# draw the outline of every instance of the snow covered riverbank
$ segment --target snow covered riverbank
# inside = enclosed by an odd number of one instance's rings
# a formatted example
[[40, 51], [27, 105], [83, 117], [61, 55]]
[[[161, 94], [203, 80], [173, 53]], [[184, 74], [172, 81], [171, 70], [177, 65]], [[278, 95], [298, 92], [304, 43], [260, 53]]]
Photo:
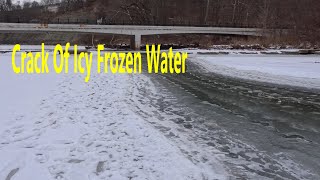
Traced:
[[207, 70], [207, 71], [233, 77], [263, 82], [303, 87], [320, 89], [320, 56], [314, 55], [303, 56], [273, 55], [219, 55], [215, 56], [199, 55], [195, 55], [190, 59], [194, 62], [199, 64]]
[[[141, 75], [133, 77], [129, 75], [93, 75], [91, 83], [83, 83], [83, 77], [71, 74], [67, 75], [20, 76], [13, 74], [11, 70], [11, 53], [1, 54], [0, 71], [1, 84], [0, 151], [0, 179], [12, 180], [27, 179], [37, 180], [50, 179], [63, 179], [67, 180], [84, 179], [92, 180], [97, 179], [182, 179], [225, 179], [216, 173], [214, 169], [203, 168], [194, 163], [182, 153], [178, 147], [131, 109], [132, 101], [139, 102], [131, 93], [138, 90], [137, 84], [148, 77]], [[155, 88], [152, 84], [148, 84], [148, 88]]]

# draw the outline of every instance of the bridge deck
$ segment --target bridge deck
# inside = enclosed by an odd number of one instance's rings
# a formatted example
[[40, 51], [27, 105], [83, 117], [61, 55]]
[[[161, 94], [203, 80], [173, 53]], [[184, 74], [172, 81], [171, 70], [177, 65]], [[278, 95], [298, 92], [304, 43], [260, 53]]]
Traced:
[[55, 32], [78, 33], [103, 34], [109, 34], [130, 35], [132, 36], [131, 41], [131, 47], [135, 49], [139, 49], [141, 42], [141, 36], [144, 35], [177, 34], [221, 34], [232, 35], [255, 36], [264, 36], [268, 34], [265, 30], [257, 28], [241, 28], [219, 27], [201, 27], [179, 26], [157, 26], [123, 25], [96, 25], [74, 24], [44, 24], [10, 23], [0, 23], [0, 33], [10, 33], [14, 32], [21, 33], [42, 33]]
[[112, 34], [135, 35], [139, 34], [140, 35], [166, 34], [222, 34], [239, 35], [258, 36], [262, 36], [262, 29], [254, 28], [240, 28], [218, 27], [200, 27], [178, 26], [150, 26], [128, 25], [99, 25], [65, 24], [49, 24], [45, 25], [37, 24], [8, 23], [0, 23], [0, 32], [12, 32], [16, 31], [21, 33], [26, 32], [62, 32], [85, 33], [93, 33]]

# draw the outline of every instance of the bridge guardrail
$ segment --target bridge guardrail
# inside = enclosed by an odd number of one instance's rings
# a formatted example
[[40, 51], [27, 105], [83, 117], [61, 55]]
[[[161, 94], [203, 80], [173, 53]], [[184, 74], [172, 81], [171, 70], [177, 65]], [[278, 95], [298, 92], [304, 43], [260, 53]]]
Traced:
[[137, 25], [158, 26], [185, 26], [206, 27], [224, 27], [245, 28], [261, 28], [261, 26], [257, 25], [248, 24], [230, 23], [207, 23], [207, 24], [194, 21], [169, 21], [165, 22], [157, 21], [142, 22], [126, 21], [128, 20], [112, 21], [104, 20], [100, 23], [96, 22], [98, 21], [94, 19], [85, 19], [68, 18], [62, 19], [58, 18], [50, 19], [49, 18], [45, 19], [30, 19], [23, 17], [10, 17], [6, 16], [8, 17], [0, 17], [0, 23], [25, 23], [58, 24], [77, 24], [98, 25]]
[[[114, 21], [104, 20], [100, 23], [95, 19], [75, 18], [66, 18], [62, 19], [58, 18], [49, 19], [49, 18], [36, 19], [32, 19], [25, 17], [0, 16], [0, 23], [28, 23], [51, 24], [73, 24], [96, 25], [135, 25], [158, 26], [183, 26], [206, 27], [221, 27], [244, 28], [263, 28], [263, 26], [259, 24], [252, 24], [230, 23], [200, 23], [197, 21], [192, 20], [182, 21], [157, 21], [157, 20], [145, 22], [137, 22], [133, 21], [123, 20]], [[278, 25], [271, 26], [266, 29], [295, 29], [290, 25], [285, 24], [281, 25], [277, 24]]]

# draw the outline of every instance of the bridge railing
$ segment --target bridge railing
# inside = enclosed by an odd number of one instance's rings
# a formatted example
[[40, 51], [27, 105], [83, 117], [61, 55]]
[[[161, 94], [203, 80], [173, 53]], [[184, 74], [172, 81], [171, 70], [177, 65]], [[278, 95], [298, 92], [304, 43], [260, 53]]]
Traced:
[[199, 21], [191, 20], [183, 20], [185, 21], [179, 20], [181, 21], [168, 20], [156, 21], [158, 20], [143, 22], [138, 22], [134, 21], [122, 20], [112, 21], [104, 19], [101, 21], [99, 23], [97, 19], [73, 18], [66, 18], [62, 19], [58, 18], [49, 19], [49, 18], [36, 19], [32, 19], [25, 17], [0, 16], [0, 23], [25, 23], [58, 24], [73, 24], [96, 25], [137, 25], [160, 26], [185, 26], [208, 27], [227, 27], [250, 28], [258, 28], [262, 26], [258, 25], [251, 24], [229, 23], [211, 23], [213, 22], [205, 23], [199, 23]]

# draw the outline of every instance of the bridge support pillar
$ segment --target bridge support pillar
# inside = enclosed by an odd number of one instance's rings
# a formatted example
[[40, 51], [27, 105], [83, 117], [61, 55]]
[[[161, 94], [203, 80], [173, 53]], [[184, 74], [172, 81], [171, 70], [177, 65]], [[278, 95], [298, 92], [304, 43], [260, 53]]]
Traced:
[[131, 49], [136, 50], [140, 50], [141, 44], [141, 35], [139, 34], [135, 34], [137, 35], [131, 36], [130, 43]]

